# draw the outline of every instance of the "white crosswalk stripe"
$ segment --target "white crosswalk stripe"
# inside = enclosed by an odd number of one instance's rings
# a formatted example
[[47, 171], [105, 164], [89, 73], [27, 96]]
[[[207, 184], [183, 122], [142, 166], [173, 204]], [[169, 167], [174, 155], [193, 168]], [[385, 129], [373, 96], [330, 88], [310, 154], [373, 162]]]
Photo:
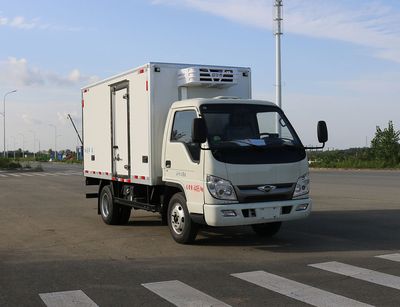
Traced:
[[230, 306], [204, 293], [181, 282], [177, 280], [168, 281], [151, 283], [141, 284], [145, 287], [176, 306], [180, 307], [187, 306], [198, 306], [204, 307], [208, 306], [219, 307], [225, 307]]
[[377, 256], [375, 257], [379, 258], [393, 261], [400, 262], [400, 253], [395, 253], [393, 254], [389, 254]]
[[233, 276], [286, 296], [309, 304], [315, 306], [372, 306], [343, 296], [342, 296], [304, 284], [272, 274], [262, 271], [245, 272], [231, 275]]
[[48, 176], [44, 173], [35, 173], [36, 176]]
[[30, 177], [34, 176], [34, 174], [30, 173], [19, 173], [20, 175]]
[[332, 261], [334, 262], [329, 262], [314, 264], [309, 265], [309, 266], [323, 270], [339, 274], [361, 280], [380, 285], [400, 290], [400, 277], [367, 269], [338, 262]]
[[11, 176], [16, 177], [21, 177], [21, 175], [19, 174], [10, 173], [7, 175]]
[[73, 307], [77, 306], [82, 307], [98, 307], [98, 305], [94, 302], [81, 290], [77, 290], [75, 291], [55, 292], [51, 293], [47, 293], [39, 294], [40, 297], [47, 307]]
[[20, 177], [30, 177], [39, 176], [43, 177], [50, 176], [78, 176], [83, 174], [80, 172], [57, 172], [53, 173], [47, 172], [30, 172], [10, 173], [6, 173], [6, 172], [0, 174], [0, 178]]
[[44, 174], [50, 176], [58, 176], [54, 173], [50, 173], [46, 172], [42, 174]]

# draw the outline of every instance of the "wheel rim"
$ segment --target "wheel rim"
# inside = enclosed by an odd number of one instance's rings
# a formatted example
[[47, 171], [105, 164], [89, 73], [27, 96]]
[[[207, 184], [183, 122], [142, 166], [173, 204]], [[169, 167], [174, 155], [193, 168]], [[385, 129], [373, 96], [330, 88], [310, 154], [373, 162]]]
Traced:
[[171, 213], [171, 223], [173, 231], [180, 236], [183, 232], [185, 227], [185, 215], [184, 210], [181, 204], [179, 203], [175, 203], [172, 208]]
[[109, 216], [110, 208], [110, 202], [109, 198], [107, 194], [105, 194], [102, 196], [101, 203], [101, 208], [102, 214], [104, 217], [108, 217]]

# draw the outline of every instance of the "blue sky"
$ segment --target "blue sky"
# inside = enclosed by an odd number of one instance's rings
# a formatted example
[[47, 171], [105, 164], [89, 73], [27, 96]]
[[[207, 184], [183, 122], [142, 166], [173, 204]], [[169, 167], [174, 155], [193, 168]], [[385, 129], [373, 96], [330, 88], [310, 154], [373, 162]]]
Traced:
[[[274, 101], [274, 41], [272, 19], [272, 0], [199, 0], [109, 1], [0, 1], [0, 95], [17, 88], [19, 92], [7, 96], [7, 148], [21, 147], [24, 134], [26, 148], [33, 149], [34, 132], [42, 148], [54, 147], [54, 129], [49, 124], [57, 125], [58, 148], [74, 148], [78, 141], [65, 115], [69, 112], [80, 124], [80, 88], [86, 84], [152, 61], [211, 64], [219, 65], [250, 66], [253, 72], [253, 97]], [[330, 132], [328, 147], [343, 148], [364, 146], [373, 137], [376, 125], [385, 126], [392, 119], [396, 128], [400, 130], [400, 2], [387, 0], [338, 0], [332, 1], [310, 0], [284, 0], [283, 73], [283, 108], [305, 144], [316, 144], [316, 121], [326, 119]]]

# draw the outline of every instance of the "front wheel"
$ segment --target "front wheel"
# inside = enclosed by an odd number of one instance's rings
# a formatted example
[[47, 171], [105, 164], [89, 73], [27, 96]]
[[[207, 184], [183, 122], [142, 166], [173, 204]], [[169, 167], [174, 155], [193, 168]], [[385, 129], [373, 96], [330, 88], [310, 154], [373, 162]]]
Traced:
[[197, 234], [198, 230], [198, 225], [191, 220], [187, 207], [185, 197], [183, 193], [176, 193], [171, 199], [169, 203], [168, 210], [168, 225], [172, 236], [176, 242], [183, 244], [187, 244], [193, 242]]
[[280, 230], [282, 223], [283, 222], [272, 222], [274, 223], [269, 223], [257, 224], [251, 225], [254, 232], [259, 235], [262, 236], [266, 237], [270, 237], [274, 235]]

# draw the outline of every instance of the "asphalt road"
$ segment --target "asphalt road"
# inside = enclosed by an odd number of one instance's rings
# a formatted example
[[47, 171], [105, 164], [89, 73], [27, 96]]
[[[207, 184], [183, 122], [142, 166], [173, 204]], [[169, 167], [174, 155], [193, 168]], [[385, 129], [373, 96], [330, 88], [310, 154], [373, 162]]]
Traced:
[[[400, 171], [311, 171], [314, 211], [310, 218], [285, 224], [278, 235], [271, 239], [259, 238], [245, 227], [202, 229], [195, 244], [187, 246], [176, 244], [169, 235], [168, 228], [161, 225], [158, 215], [135, 211], [128, 226], [106, 226], [97, 214], [96, 200], [83, 198], [86, 188], [78, 166], [46, 165], [44, 173], [14, 176], [1, 173], [0, 180], [0, 306], [47, 306], [63, 306], [53, 304], [54, 300], [89, 302], [101, 306], [173, 306], [167, 299], [182, 307], [192, 300], [188, 306], [205, 306], [205, 302], [223, 306], [306, 306], [306, 302], [318, 305], [343, 305], [356, 306], [359, 302], [379, 306], [400, 306], [400, 178]], [[375, 256], [393, 254], [390, 261]], [[169, 293], [172, 297], [162, 298]]]

